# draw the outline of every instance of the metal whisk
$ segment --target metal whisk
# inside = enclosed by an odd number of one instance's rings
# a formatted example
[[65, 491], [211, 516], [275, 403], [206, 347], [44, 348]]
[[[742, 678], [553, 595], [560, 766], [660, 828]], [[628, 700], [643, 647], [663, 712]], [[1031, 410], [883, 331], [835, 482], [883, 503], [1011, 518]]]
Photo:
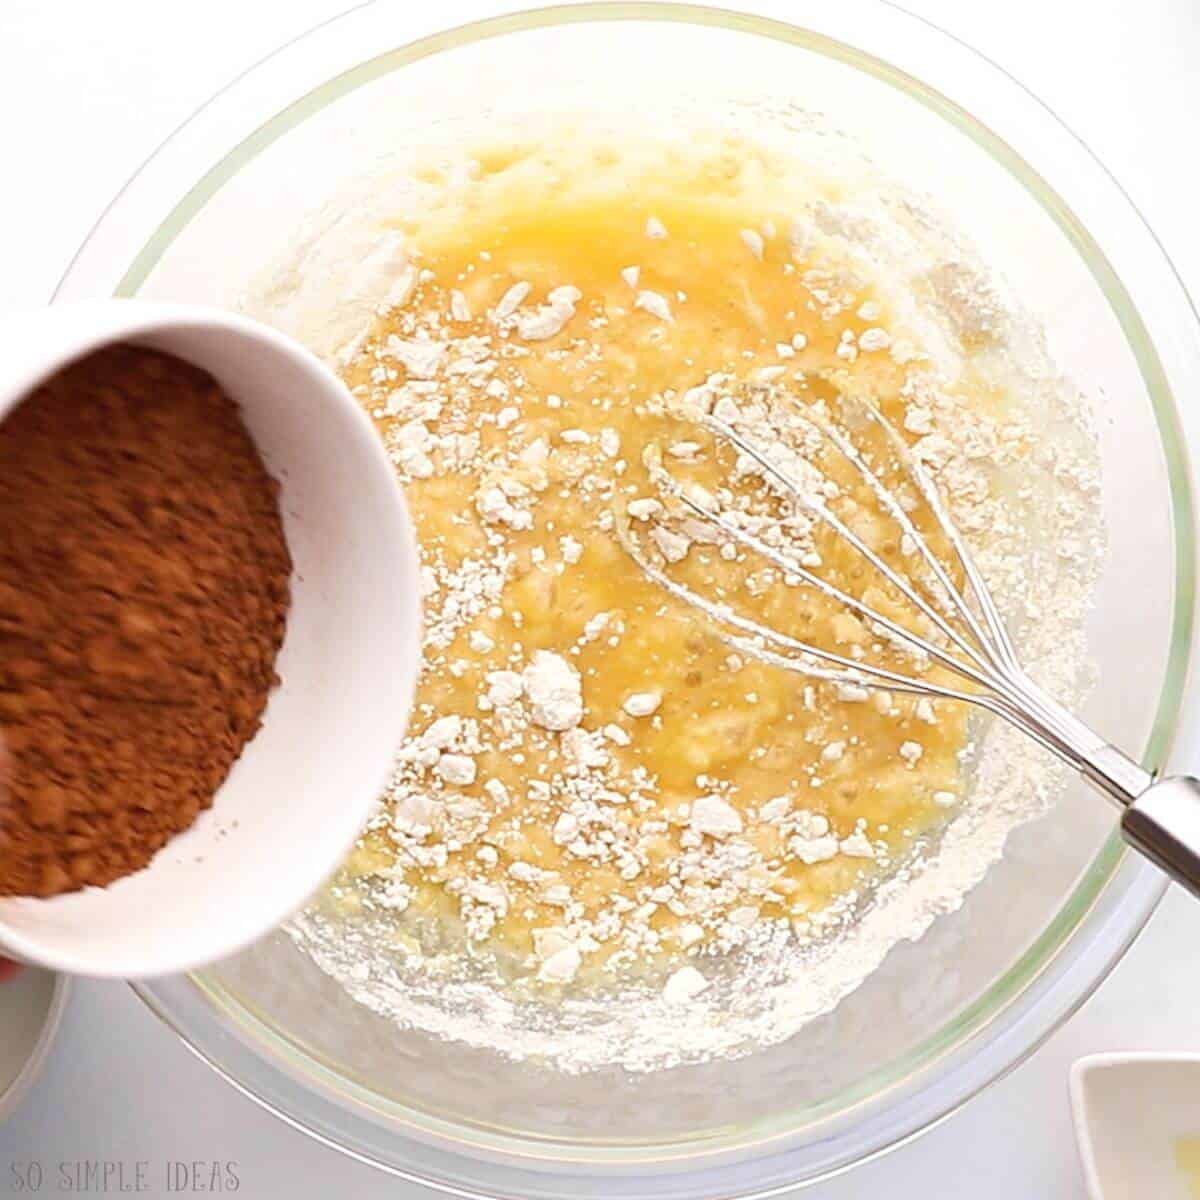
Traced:
[[790, 508], [827, 528], [875, 570], [919, 616], [921, 631], [894, 619], [823, 576], [796, 551], [768, 541], [718, 506], [707, 490], [686, 484], [662, 466], [652, 467], [652, 479], [678, 511], [701, 523], [715, 540], [751, 551], [795, 582], [803, 582], [865, 624], [909, 668], [868, 662], [790, 635], [739, 613], [732, 605], [702, 594], [672, 574], [669, 563], [648, 552], [627, 518], [617, 526], [621, 542], [643, 571], [668, 593], [703, 612], [733, 649], [776, 666], [849, 688], [882, 690], [964, 702], [998, 715], [1051, 751], [1117, 804], [1126, 841], [1200, 898], [1200, 781], [1187, 776], [1158, 780], [1045, 693], [1023, 670], [998, 607], [939, 491], [900, 433], [873, 404], [843, 398], [862, 428], [874, 426], [897, 467], [918, 493], [948, 549], [946, 561], [938, 555], [895, 488], [888, 485], [869, 454], [818, 408], [788, 404], [788, 420], [807, 431], [827, 455], [831, 450], [866, 483], [881, 513], [894, 522], [914, 570], [898, 570], [833, 511], [811, 478], [801, 479], [781, 461], [778, 445], [748, 434], [713, 413], [689, 413], [716, 438], [732, 446]]

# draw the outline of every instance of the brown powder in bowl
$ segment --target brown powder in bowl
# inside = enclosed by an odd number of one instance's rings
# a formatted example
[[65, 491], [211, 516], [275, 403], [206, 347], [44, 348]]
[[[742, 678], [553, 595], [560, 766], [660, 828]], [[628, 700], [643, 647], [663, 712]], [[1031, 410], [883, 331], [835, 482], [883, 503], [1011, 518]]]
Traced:
[[0, 732], [7, 745], [8, 785], [0, 799], [0, 895], [48, 895], [109, 882], [144, 867], [171, 836], [189, 827], [206, 807], [258, 727], [272, 687], [289, 604], [291, 564], [278, 504], [278, 485], [268, 474], [233, 402], [207, 373], [166, 354], [120, 344], [91, 354], [37, 389], [0, 423]]

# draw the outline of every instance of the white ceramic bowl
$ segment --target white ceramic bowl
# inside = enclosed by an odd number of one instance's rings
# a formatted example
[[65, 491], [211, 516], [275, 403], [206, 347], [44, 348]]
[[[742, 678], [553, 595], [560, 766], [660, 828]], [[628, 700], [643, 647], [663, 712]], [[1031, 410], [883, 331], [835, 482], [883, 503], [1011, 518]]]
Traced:
[[294, 562], [291, 612], [277, 667], [282, 681], [269, 700], [262, 727], [194, 827], [170, 841], [146, 868], [110, 885], [45, 899], [13, 898], [0, 900], [0, 947], [9, 955], [74, 974], [144, 978], [193, 968], [232, 953], [276, 925], [305, 901], [345, 855], [374, 804], [407, 720], [419, 656], [419, 593], [415, 543], [400, 490], [374, 428], [338, 379], [313, 356], [291, 340], [253, 321], [206, 308], [124, 301], [51, 308], [7, 323], [0, 335], [0, 419], [41, 381], [88, 352], [116, 341], [133, 342], [177, 355], [209, 371], [235, 399], [271, 473], [280, 481], [285, 532]]
[[1070, 1077], [1071, 1106], [1089, 1200], [1189, 1200], [1196, 1195], [1195, 1161], [1200, 1150], [1200, 1055], [1134, 1052], [1098, 1054], [1081, 1059], [1073, 1065]]

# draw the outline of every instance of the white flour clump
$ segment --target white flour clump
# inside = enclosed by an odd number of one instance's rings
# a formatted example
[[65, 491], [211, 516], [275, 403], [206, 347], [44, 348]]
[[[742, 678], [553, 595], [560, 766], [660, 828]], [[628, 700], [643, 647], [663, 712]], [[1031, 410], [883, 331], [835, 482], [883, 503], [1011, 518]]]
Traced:
[[580, 723], [583, 711], [582, 688], [579, 673], [560, 655], [547, 651], [537, 651], [522, 677], [524, 689], [530, 700], [533, 722], [548, 730], [559, 731], [571, 730]]
[[[721, 890], [750, 870], [754, 853], [742, 815], [714, 788], [691, 803], [675, 885], [648, 901], [619, 951], [630, 975], [602, 994], [588, 990], [582, 964], [598, 931], [579, 918], [568, 887], [539, 875], [536, 861], [506, 861], [494, 845], [479, 850], [508, 873], [493, 886], [471, 880], [455, 897], [467, 940], [480, 941], [510, 911], [517, 886], [540, 889], [542, 902], [561, 907], [561, 923], [535, 939], [536, 977], [554, 996], [508, 988], [471, 957], [395, 922], [413, 906], [412, 890], [399, 878], [381, 884], [376, 911], [354, 921], [314, 906], [290, 922], [287, 933], [355, 1001], [404, 1029], [421, 1030], [518, 1060], [537, 1059], [570, 1074], [613, 1066], [646, 1071], [747, 1053], [786, 1040], [852, 993], [900, 943], [921, 937], [937, 916], [954, 911], [1000, 855], [1010, 831], [1046, 808], [1059, 778], [1035, 749], [1006, 727], [978, 725], [969, 796], [934, 795], [949, 817], [943, 833], [891, 868], [874, 891], [792, 924], [764, 920], [757, 898], [739, 899], [711, 940], [699, 923], [683, 924], [679, 941], [688, 961], [659, 969], [652, 913], [659, 904], [687, 911], [688, 888]], [[1084, 655], [1083, 625], [1099, 553], [1095, 459], [1079, 398], [1051, 367], [1038, 332], [926, 206], [857, 166], [855, 187], [813, 188], [796, 196], [794, 227], [779, 233], [814, 259], [849, 265], [870, 282], [893, 322], [841, 338], [836, 354], [847, 364], [869, 354], [916, 367], [905, 390], [905, 424], [1019, 636], [1023, 656], [1039, 684], [1068, 703], [1079, 693]], [[623, 841], [624, 815], [648, 781], [619, 777], [614, 758], [672, 699], [648, 690], [627, 696], [621, 725], [588, 728], [582, 679], [566, 656], [540, 649], [487, 675], [475, 713], [445, 714], [406, 746], [387, 796], [388, 828], [403, 867], [437, 866], [448, 837], [470, 843], [487, 814], [453, 789], [476, 781], [486, 752], [511, 753], [526, 733], [556, 740], [562, 767], [554, 781], [530, 779], [529, 791], [562, 787], [566, 800], [548, 838], [630, 880], [645, 868], [646, 850]], [[420, 283], [393, 236], [379, 231], [396, 200], [367, 190], [336, 233], [347, 246], [342, 268], [327, 237], [315, 261], [310, 241], [273, 275], [254, 306], [337, 361], [361, 344], [361, 326], [347, 329], [344, 310], [325, 330], [317, 314], [338, 308], [339, 286], [374, 234], [375, 304], [410, 293]], [[434, 555], [426, 562], [427, 649], [444, 653], [461, 629], [496, 606], [514, 566], [506, 537], [532, 527], [544, 482], [544, 443], [526, 463], [482, 477], [473, 502], [487, 532], [486, 548], [453, 569]], [[393, 412], [431, 411], [460, 383], [501, 400], [500, 428], [521, 420], [519, 394], [505, 395], [492, 348], [455, 335], [426, 340], [414, 335], [389, 342], [388, 351], [407, 373]], [[518, 281], [485, 317], [516, 354], [587, 321], [580, 291], [565, 283], [539, 299]], [[840, 839], [823, 816], [784, 796], [762, 805], [756, 820], [775, 827], [799, 861], [818, 865], [839, 856], [876, 860], [881, 847], [861, 828]], [[417, 415], [388, 448], [403, 478], [471, 467], [473, 450], [467, 434], [436, 435], [436, 418]], [[954, 384], [967, 368], [1014, 400], [1004, 422], [989, 422], [957, 400]], [[627, 505], [669, 561], [683, 561], [694, 537], [658, 526], [664, 506], [649, 495]], [[623, 280], [653, 337], [673, 319], [670, 298], [641, 288], [644, 272], [628, 268]], [[1016, 450], [1052, 424], [1063, 433], [1028, 463]], [[915, 769], [925, 751], [917, 734], [902, 742], [895, 768]], [[653, 245], [672, 236], [662, 220], [646, 221], [647, 272]], [[767, 238], [751, 229], [742, 239], [752, 263], [766, 256]], [[585, 640], [617, 637], [608, 615], [584, 631]], [[370, 290], [361, 277], [349, 293], [361, 320]], [[870, 703], [873, 693], [848, 685], [837, 692], [843, 702]], [[483, 746], [480, 713], [502, 731], [496, 747]], [[622, 448], [617, 437], [601, 437], [596, 451], [615, 460]], [[783, 361], [806, 348], [801, 334], [777, 348]], [[509, 801], [502, 784], [490, 779], [486, 792], [497, 808]], [[847, 746], [830, 741], [820, 759], [836, 765]], [[682, 441], [668, 452], [685, 464], [696, 449]], [[755, 385], [770, 389], [783, 378], [774, 366]], [[1034, 544], [1032, 530], [1048, 531], [1052, 545]], [[448, 320], [470, 312], [451, 298]], [[805, 280], [816, 296], [825, 281]]]

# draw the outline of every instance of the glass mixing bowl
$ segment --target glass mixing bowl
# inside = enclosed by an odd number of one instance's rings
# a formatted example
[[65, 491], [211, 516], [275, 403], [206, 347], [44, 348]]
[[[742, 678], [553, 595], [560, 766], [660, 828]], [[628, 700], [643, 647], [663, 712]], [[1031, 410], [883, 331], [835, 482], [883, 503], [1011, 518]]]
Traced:
[[[1185, 426], [1176, 399], [1200, 391], [1200, 346], [1195, 315], [1168, 261], [1120, 189], [1079, 142], [1013, 80], [954, 40], [879, 0], [757, 3], [753, 15], [687, 6], [602, 3], [496, 15], [496, 2], [467, 0], [430, 7], [382, 3], [358, 9], [293, 43], [236, 81], [171, 138], [115, 201], [77, 257], [58, 294], [61, 300], [112, 294], [228, 303], [314, 208], [391, 145], [436, 142], [457, 119], [513, 121], [566, 108], [598, 114], [656, 111], [663, 93], [698, 97], [717, 117], [731, 101], [757, 103], [764, 131], [785, 137], [796, 106], [825, 113], [897, 181], [934, 198], [1045, 324], [1053, 358], [1095, 402], [1111, 549], [1089, 630], [1097, 681], [1082, 716], [1153, 769], [1179, 766], [1175, 734], [1195, 717], [1185, 709], [1194, 614], [1194, 528]], [[840, 1007], [783, 1044], [738, 1060], [630, 1076], [615, 1071], [572, 1077], [392, 1027], [353, 1003], [280, 934], [206, 972], [137, 986], [146, 1003], [233, 1084], [313, 1136], [396, 1173], [465, 1196], [754, 1196], [831, 1174], [924, 1130], [1019, 1061], [1078, 1006], [1137, 934], [1165, 888], [1155, 871], [1122, 850], [1106, 803], [1078, 784], [1064, 790], [1051, 816], [1021, 829], [987, 879], [918, 943], [904, 944]]]

